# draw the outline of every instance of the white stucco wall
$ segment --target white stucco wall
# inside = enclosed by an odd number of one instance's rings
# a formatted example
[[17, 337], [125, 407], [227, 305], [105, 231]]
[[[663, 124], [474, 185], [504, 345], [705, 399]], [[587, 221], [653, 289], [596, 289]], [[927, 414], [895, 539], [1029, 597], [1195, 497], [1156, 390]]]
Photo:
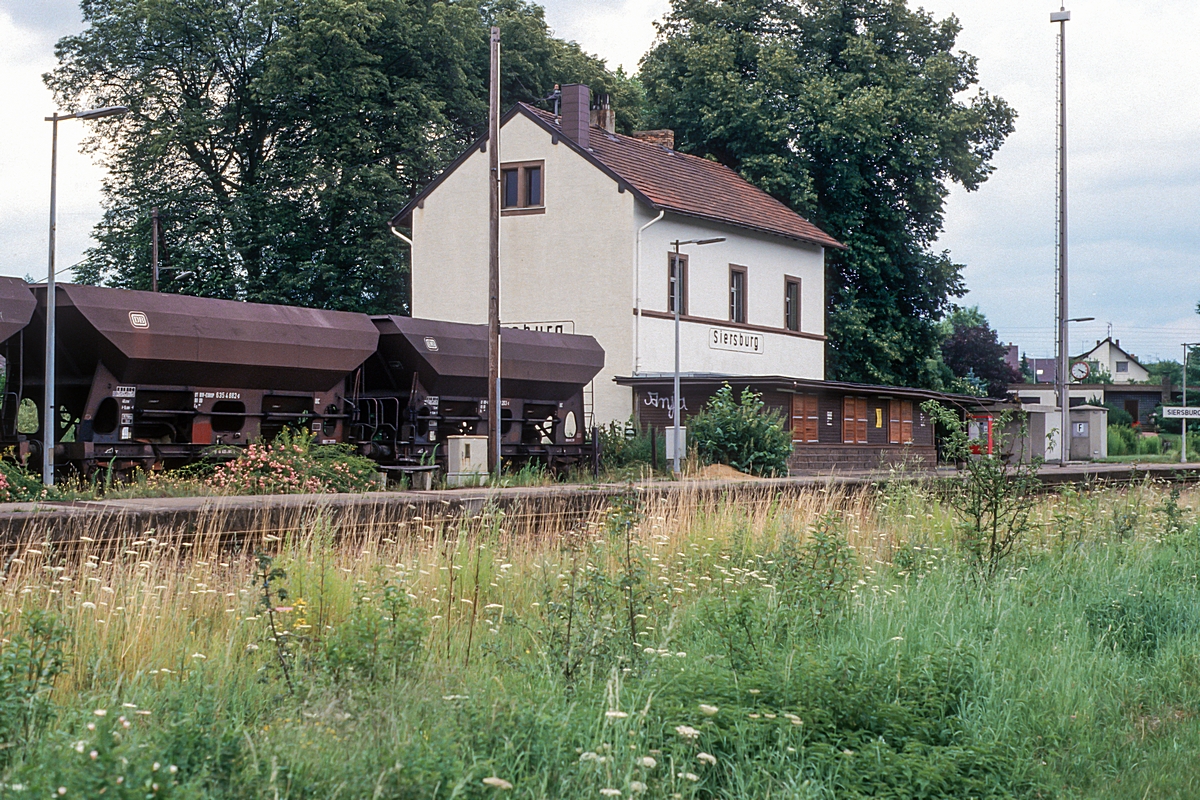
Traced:
[[[1141, 366], [1109, 341], [1105, 340], [1100, 343], [1081, 360], [1096, 361], [1110, 373], [1114, 383], [1122, 383], [1139, 382], [1149, 380], [1149, 372]], [[1118, 372], [1117, 362], [1127, 362], [1127, 372]]]
[[[722, 373], [740, 375], [775, 375], [819, 379], [824, 378], [824, 291], [824, 254], [820, 247], [713, 223], [668, 214], [643, 233], [639, 287], [642, 312], [668, 312], [668, 255], [673, 241], [724, 236], [727, 241], [703, 246], [683, 246], [680, 252], [688, 254], [687, 315], [713, 321], [681, 321], [681, 371], [690, 372]], [[635, 324], [638, 339], [636, 371], [644, 375], [674, 370], [674, 320], [642, 316]], [[746, 321], [749, 326], [771, 328], [771, 332], [729, 325], [729, 274], [731, 264], [746, 268], [747, 279]], [[801, 279], [800, 330], [812, 339], [785, 333], [785, 276]], [[713, 327], [760, 337], [760, 353], [732, 351], [709, 346]], [[638, 226], [654, 218], [648, 209], [638, 208]]]
[[[565, 143], [553, 144], [550, 133], [518, 113], [501, 130], [501, 163], [544, 160], [545, 213], [501, 217], [501, 325], [566, 321], [565, 330], [594, 336], [606, 352], [606, 366], [593, 382], [593, 408], [597, 424], [626, 419], [632, 411], [631, 390], [615, 385], [613, 377], [673, 371], [673, 321], [633, 315], [636, 299], [634, 272], [637, 228], [657, 216]], [[684, 321], [681, 333], [683, 371], [748, 375], [779, 375], [821, 379], [824, 373], [824, 257], [821, 247], [669, 214], [643, 233], [639, 274], [642, 308], [654, 312], [667, 311], [667, 256], [672, 240], [725, 236], [726, 243], [689, 248], [689, 314], [727, 322], [729, 265], [747, 268], [747, 323], [775, 331], [720, 328], [759, 337], [761, 354], [715, 349], [709, 344], [713, 323]], [[483, 324], [487, 318], [487, 153], [475, 151], [432, 192], [412, 215], [412, 302], [413, 316]], [[780, 334], [784, 327], [784, 275], [801, 279], [801, 330], [811, 338]], [[635, 364], [635, 332], [641, 342]]]
[[[632, 404], [631, 391], [612, 382], [613, 376], [628, 374], [632, 347], [631, 316], [634, 199], [630, 193], [619, 191], [616, 183], [563, 143], [553, 144], [549, 133], [518, 113], [504, 126], [501, 136], [501, 163], [544, 159], [544, 213], [501, 217], [501, 321], [503, 325], [567, 320], [573, 323], [575, 333], [593, 335], [606, 351], [606, 366], [593, 382], [593, 407], [597, 423], [629, 417]], [[488, 240], [487, 153], [476, 151], [413, 212], [413, 316], [476, 323], [487, 321]]]

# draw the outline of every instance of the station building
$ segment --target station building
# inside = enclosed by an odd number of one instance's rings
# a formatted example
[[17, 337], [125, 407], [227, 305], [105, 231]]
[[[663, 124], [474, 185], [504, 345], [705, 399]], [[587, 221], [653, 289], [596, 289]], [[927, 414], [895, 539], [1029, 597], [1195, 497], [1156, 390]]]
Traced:
[[[919, 403], [933, 397], [969, 411], [991, 402], [921, 390], [825, 382], [825, 252], [844, 245], [722, 164], [674, 151], [672, 131], [645, 131], [626, 136], [615, 133], [609, 108], [593, 108], [588, 86], [563, 85], [558, 114], [518, 103], [501, 118], [500, 325], [594, 335], [606, 352], [605, 365], [588, 392], [590, 422], [601, 425], [635, 416], [644, 424], [663, 426], [673, 421], [674, 297], [680, 296], [681, 415], [695, 413], [724, 382], [762, 392], [768, 405], [780, 411], [793, 431], [796, 469], [837, 465], [872, 466], [902, 453], [934, 459], [934, 433]], [[487, 322], [489, 141], [481, 137], [394, 216], [392, 225], [411, 229], [413, 316], [473, 323]]]

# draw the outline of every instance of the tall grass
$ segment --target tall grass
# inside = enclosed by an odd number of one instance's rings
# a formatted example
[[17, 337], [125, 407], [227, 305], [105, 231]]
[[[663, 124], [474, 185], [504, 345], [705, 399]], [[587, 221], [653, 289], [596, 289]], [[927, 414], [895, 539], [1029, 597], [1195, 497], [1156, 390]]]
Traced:
[[[1200, 795], [1200, 537], [1191, 510], [1197, 491], [1173, 497], [1156, 485], [1048, 495], [1037, 504], [1035, 532], [997, 578], [985, 580], [965, 568], [955, 548], [953, 515], [929, 486], [898, 482], [870, 491], [816, 490], [789, 498], [763, 490], [729, 502], [717, 494], [683, 490], [646, 504], [635, 495], [580, 518], [486, 509], [477, 516], [377, 520], [299, 516], [254, 537], [231, 538], [218, 517], [189, 532], [148, 531], [109, 542], [90, 535], [66, 542], [41, 534], [9, 548], [0, 589], [1, 653], [22, 635], [22, 622], [39, 610], [60, 619], [70, 634], [52, 696], [54, 717], [0, 751], [0, 794], [110, 796], [269, 797], [623, 797], [1192, 797]], [[263, 592], [263, 562], [277, 571]]]

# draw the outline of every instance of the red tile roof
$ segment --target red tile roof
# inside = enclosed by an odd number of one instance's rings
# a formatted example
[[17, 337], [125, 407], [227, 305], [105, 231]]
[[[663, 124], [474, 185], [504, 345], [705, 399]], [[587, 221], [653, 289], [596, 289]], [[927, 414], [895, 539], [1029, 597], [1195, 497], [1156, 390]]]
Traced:
[[[593, 126], [590, 132], [590, 148], [584, 149], [564, 134], [553, 114], [519, 102], [504, 115], [502, 125], [519, 112], [553, 134], [652, 208], [781, 236], [826, 247], [843, 249], [842, 244], [774, 198], [751, 184], [731, 169], [719, 163], [677, 152], [661, 145], [605, 131]], [[451, 173], [486, 142], [486, 134], [465, 151], [434, 180], [408, 202], [391, 220], [392, 224], [408, 224], [412, 212]]]
[[[657, 144], [591, 127], [589, 154], [627, 184], [653, 206], [658, 209], [779, 235], [832, 248], [842, 248], [843, 245], [770, 195], [754, 186], [728, 167], [713, 161], [681, 153]], [[555, 118], [551, 113], [519, 103], [520, 109], [546, 126], [559, 130]]]

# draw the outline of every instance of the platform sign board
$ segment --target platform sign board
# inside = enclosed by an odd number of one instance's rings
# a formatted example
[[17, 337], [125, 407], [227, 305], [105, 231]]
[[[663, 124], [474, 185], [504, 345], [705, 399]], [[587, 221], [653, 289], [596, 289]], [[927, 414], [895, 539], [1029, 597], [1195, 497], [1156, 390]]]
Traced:
[[1164, 407], [1162, 417], [1166, 419], [1200, 419], [1200, 405], [1193, 407]]

